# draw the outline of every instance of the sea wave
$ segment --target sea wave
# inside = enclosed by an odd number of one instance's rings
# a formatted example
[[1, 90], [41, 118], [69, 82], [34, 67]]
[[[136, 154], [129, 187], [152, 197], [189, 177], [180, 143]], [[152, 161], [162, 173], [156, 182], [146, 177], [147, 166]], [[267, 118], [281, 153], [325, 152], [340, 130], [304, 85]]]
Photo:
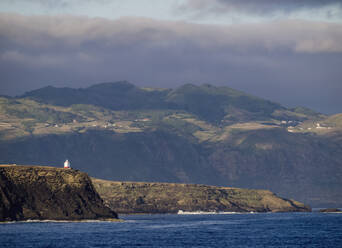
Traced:
[[219, 214], [241, 214], [252, 213], [256, 213], [252, 211], [250, 212], [233, 212], [217, 211], [187, 211], [179, 210], [177, 214], [182, 215], [202, 215]]
[[7, 224], [26, 223], [90, 223], [109, 222], [122, 222], [125, 220], [119, 219], [115, 220], [115, 221], [111, 219], [112, 220], [94, 220], [90, 219], [80, 220], [56, 220], [50, 219], [46, 220], [42, 220], [28, 219], [29, 220], [12, 221], [8, 221], [0, 222], [0, 224]]

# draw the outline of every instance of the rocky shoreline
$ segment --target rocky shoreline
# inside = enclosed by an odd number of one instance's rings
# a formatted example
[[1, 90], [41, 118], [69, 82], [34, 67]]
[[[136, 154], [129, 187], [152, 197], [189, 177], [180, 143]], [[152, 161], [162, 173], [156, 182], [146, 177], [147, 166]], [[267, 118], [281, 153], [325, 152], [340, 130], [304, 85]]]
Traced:
[[342, 210], [337, 208], [327, 208], [325, 209], [321, 209], [317, 212], [324, 213], [342, 213]]
[[311, 208], [299, 202], [282, 198], [267, 190], [257, 190], [190, 184], [162, 183], [116, 182], [90, 178], [87, 174], [77, 170], [42, 166], [0, 165], [0, 222], [25, 221], [49, 221], [53, 222], [66, 221], [86, 222], [91, 221], [119, 221], [117, 213], [122, 214], [174, 214], [181, 210], [185, 212], [210, 212], [214, 213], [227, 212], [248, 213], [253, 212], [310, 212]]

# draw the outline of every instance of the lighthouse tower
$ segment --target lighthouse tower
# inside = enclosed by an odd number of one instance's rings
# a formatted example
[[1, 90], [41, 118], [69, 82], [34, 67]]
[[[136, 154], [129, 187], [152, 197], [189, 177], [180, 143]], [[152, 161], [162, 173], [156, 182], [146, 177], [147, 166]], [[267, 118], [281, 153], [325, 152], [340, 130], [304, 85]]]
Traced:
[[66, 168], [70, 169], [71, 167], [70, 168], [70, 164], [69, 160], [66, 160], [64, 163], [64, 168]]

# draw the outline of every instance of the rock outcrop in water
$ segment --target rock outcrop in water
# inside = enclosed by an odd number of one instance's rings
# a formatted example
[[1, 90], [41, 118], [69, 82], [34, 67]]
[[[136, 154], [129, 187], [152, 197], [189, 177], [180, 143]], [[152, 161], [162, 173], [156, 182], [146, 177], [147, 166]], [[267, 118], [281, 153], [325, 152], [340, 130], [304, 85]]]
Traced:
[[41, 166], [30, 166], [0, 165], [0, 221], [25, 220], [43, 220], [47, 219], [58, 220], [106, 219], [108, 220], [117, 218], [117, 214], [113, 211], [104, 205], [102, 200], [95, 190], [91, 181], [87, 174], [76, 170]]
[[235, 188], [190, 184], [159, 183], [115, 182], [91, 178], [96, 189], [106, 204], [118, 213], [176, 213], [180, 210], [189, 211], [215, 211], [238, 212], [300, 212], [311, 211], [311, 208], [297, 201], [284, 199], [279, 197], [267, 190], [254, 190]]

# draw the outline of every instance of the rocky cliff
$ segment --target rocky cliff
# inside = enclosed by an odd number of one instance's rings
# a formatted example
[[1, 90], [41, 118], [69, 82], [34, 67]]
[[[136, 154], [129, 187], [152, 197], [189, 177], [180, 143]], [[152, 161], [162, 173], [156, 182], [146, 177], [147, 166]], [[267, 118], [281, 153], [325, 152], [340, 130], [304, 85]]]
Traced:
[[97, 191], [104, 200], [106, 204], [119, 213], [175, 213], [179, 210], [190, 211], [215, 211], [238, 212], [290, 212], [299, 211], [297, 212], [311, 211], [311, 208], [297, 201], [280, 198], [268, 190], [254, 190], [235, 188], [190, 184], [160, 183], [115, 182], [92, 178], [93, 183]]
[[102, 200], [96, 192], [90, 179], [87, 174], [76, 170], [50, 167], [34, 166], [0, 165], [0, 221], [25, 220], [29, 219], [40, 220], [48, 219], [59, 220], [105, 219], [113, 219], [117, 218], [117, 214], [104, 205]]

